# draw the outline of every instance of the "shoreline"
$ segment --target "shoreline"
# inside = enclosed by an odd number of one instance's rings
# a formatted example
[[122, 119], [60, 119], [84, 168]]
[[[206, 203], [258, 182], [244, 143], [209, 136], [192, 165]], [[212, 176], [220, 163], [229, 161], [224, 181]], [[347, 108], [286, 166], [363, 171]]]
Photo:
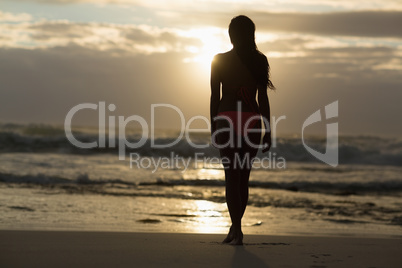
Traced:
[[[132, 230], [128, 230], [124, 228], [109, 229], [100, 227], [101, 228], [96, 227], [92, 229], [87, 228], [53, 227], [48, 228], [38, 227], [29, 228], [23, 227], [0, 227], [0, 234], [4, 232], [58, 232], [89, 233], [116, 233], [139, 234], [161, 234], [184, 235], [210, 235], [223, 236], [227, 234], [226, 232], [209, 232], [207, 231], [203, 232], [176, 230], [169, 232], [164, 229], [159, 230], [156, 228], [151, 230], [147, 229]], [[246, 238], [250, 236], [277, 237], [294, 237], [325, 238], [340, 238], [375, 239], [402, 239], [402, 234], [367, 233], [358, 233], [354, 234], [345, 232], [346, 233], [333, 233], [327, 232], [323, 233], [305, 232], [291, 232], [263, 233], [254, 233], [256, 232], [249, 233], [243, 230], [244, 236]], [[147, 223], [143, 225], [154, 225], [154, 223]], [[229, 231], [229, 226], [225, 230]], [[244, 225], [242, 228], [245, 229]]]
[[126, 266], [145, 267], [171, 266], [178, 267], [203, 267], [207, 265], [213, 267], [274, 267], [402, 267], [402, 257], [400, 253], [402, 238], [333, 237], [277, 235], [244, 235], [244, 246], [233, 246], [220, 244], [225, 234], [153, 233], [108, 232], [78, 231], [32, 231], [0, 230], [0, 266], [5, 267], [28, 267], [50, 266], [65, 267], [74, 265], [94, 267]]

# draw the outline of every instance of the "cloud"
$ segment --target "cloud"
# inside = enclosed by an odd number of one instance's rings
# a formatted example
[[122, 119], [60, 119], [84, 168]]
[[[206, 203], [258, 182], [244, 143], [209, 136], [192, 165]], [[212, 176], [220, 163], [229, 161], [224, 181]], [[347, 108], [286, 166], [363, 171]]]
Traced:
[[[336, 100], [339, 100], [339, 129], [342, 134], [358, 134], [365, 133], [371, 135], [381, 134], [402, 135], [402, 127], [395, 124], [399, 114], [402, 113], [402, 107], [400, 106], [402, 78], [399, 71], [395, 66], [378, 70], [377, 66], [382, 62], [391, 63], [396, 51], [379, 48], [363, 48], [359, 50], [335, 49], [312, 51], [306, 57], [282, 58], [273, 58], [269, 60], [272, 70], [272, 79], [277, 88], [276, 92], [270, 94], [272, 114], [276, 116], [285, 115], [286, 119], [278, 125], [278, 130], [282, 132], [292, 132], [300, 134], [302, 124], [307, 117], [315, 111]], [[308, 133], [318, 133], [325, 134], [325, 125], [319, 124]], [[377, 52], [377, 58], [364, 57]], [[402, 61], [400, 56], [398, 62]], [[338, 57], [341, 53], [343, 57]]]
[[72, 44], [103, 50], [125, 50], [134, 53], [148, 53], [185, 50], [189, 47], [199, 47], [203, 45], [199, 39], [182, 35], [173, 29], [162, 29], [146, 26], [127, 25], [104, 23], [76, 23], [63, 20], [53, 21], [42, 20], [37, 22], [10, 24], [5, 24], [0, 31], [0, 39], [4, 40], [0, 45], [4, 47], [23, 47], [28, 48], [62, 46]]
[[[245, 15], [249, 16], [255, 23], [258, 31], [315, 34], [313, 35], [334, 36], [376, 37], [381, 38], [387, 37], [402, 38], [402, 32], [399, 25], [402, 25], [402, 11], [354, 11], [352, 12], [337, 12], [315, 13], [291, 13], [253, 12], [245, 12]], [[212, 25], [219, 26], [223, 28], [227, 28], [233, 14], [223, 13], [209, 13], [195, 12], [186, 22], [187, 25], [191, 24], [199, 26]], [[184, 22], [180, 19], [170, 18], [167, 22], [172, 21], [172, 23], [181, 24]]]
[[[227, 13], [207, 13], [193, 11], [185, 17], [163, 16], [165, 27], [94, 22], [88, 23], [57, 20], [32, 20], [17, 14], [6, 15], [14, 22], [3, 24], [0, 30], [0, 121], [15, 121], [62, 123], [68, 110], [79, 103], [104, 101], [116, 104], [116, 115], [126, 115], [139, 114], [149, 118], [151, 103], [168, 103], [178, 106], [188, 116], [201, 114], [208, 117], [209, 85], [209, 71], [195, 62], [184, 63], [183, 59], [192, 57], [204, 49], [205, 42], [209, 42], [212, 34], [206, 26], [222, 27], [215, 34], [226, 33], [226, 28], [232, 16]], [[277, 116], [286, 115], [287, 119], [280, 124], [278, 131], [285, 132], [299, 131], [303, 120], [314, 111], [335, 100], [340, 100], [340, 132], [359, 133], [381, 133], [402, 134], [402, 126], [395, 123], [395, 116], [402, 113], [399, 101], [402, 97], [400, 68], [402, 61], [400, 34], [394, 23], [399, 23], [401, 12], [369, 12], [305, 13], [269, 13], [260, 11], [247, 13], [256, 23], [258, 33], [277, 32], [259, 44], [259, 48], [269, 56], [273, 81], [278, 89], [276, 93], [270, 93], [272, 114]], [[160, 114], [157, 123], [161, 127], [177, 127], [177, 115], [167, 112]], [[76, 118], [79, 124], [95, 124], [97, 114]]]
[[32, 20], [32, 16], [29, 14], [25, 13], [21, 13], [15, 14], [7, 12], [2, 12], [0, 9], [0, 22], [4, 23], [17, 22], [29, 21]]
[[27, 26], [27, 30], [31, 30], [31, 36], [33, 40], [50, 41], [51, 39], [60, 38], [69, 39], [69, 40], [77, 38], [84, 38], [95, 33], [93, 31], [93, 26], [89, 24], [79, 23], [73, 23], [66, 21], [43, 21], [41, 22], [32, 24]]
[[310, 13], [282, 13], [278, 14], [274, 13], [261, 13], [257, 12], [252, 15], [261, 30], [272, 31], [279, 31], [299, 33], [307, 33], [328, 36], [348, 36], [371, 37], [389, 37], [402, 38], [402, 31], [398, 25], [402, 25], [402, 12], [386, 11], [360, 11], [358, 12], [336, 12], [316, 14]]
[[258, 45], [259, 50], [264, 51], [279, 51], [283, 52], [290, 51], [298, 51], [306, 49], [306, 45], [310, 43], [316, 41], [313, 39], [308, 39], [300, 37], [291, 37], [289, 38], [279, 38], [275, 40], [266, 42], [259, 44]]
[[[126, 116], [137, 114], [145, 117], [149, 121], [151, 103], [167, 103], [178, 106], [188, 115], [195, 109], [202, 110], [200, 99], [208, 100], [208, 72], [202, 73], [197, 65], [192, 63], [184, 64], [181, 59], [189, 55], [184, 53], [168, 52], [148, 55], [128, 53], [110, 50], [103, 51], [70, 44], [62, 47], [42, 48], [34, 49], [4, 48], [0, 49], [0, 78], [2, 82], [0, 94], [0, 120], [5, 121], [30, 122], [46, 122], [62, 124], [69, 109], [78, 104], [87, 102], [96, 103], [103, 101], [116, 104], [116, 114]], [[179, 115], [166, 112], [158, 115], [157, 123], [165, 127], [178, 126], [175, 121]], [[88, 117], [83, 112], [83, 117], [77, 117], [75, 122], [82, 125], [96, 125], [96, 112]], [[194, 99], [195, 94], [199, 97]]]
[[288, 11], [304, 11], [309, 9], [320, 10], [381, 10], [402, 10], [402, 4], [400, 0], [373, 0], [361, 1], [339, 0], [336, 1], [332, 0], [273, 0], [269, 1], [263, 0], [197, 0], [190, 1], [186, 0], [171, 0], [169, 1], [163, 0], [81, 0], [20, 0], [18, 1], [33, 2], [44, 4], [71, 4], [82, 3], [105, 4], [109, 4], [131, 6], [143, 7], [151, 9], [170, 10], [208, 10], [211, 12], [218, 11], [229, 11], [235, 13], [240, 10]]
[[182, 49], [184, 50], [186, 46], [200, 46], [203, 44], [199, 39], [195, 38], [180, 36], [176, 33], [172, 32], [175, 30], [170, 31], [153, 29], [153, 33], [151, 29], [129, 28], [121, 31], [121, 35], [130, 41], [142, 44], [146, 44], [158, 46], [167, 46], [173, 49]]
[[[146, 55], [113, 50], [99, 50], [72, 44], [59, 47], [41, 48], [32, 49], [6, 48], [0, 49], [0, 79], [2, 83], [0, 94], [0, 120], [5, 121], [62, 123], [67, 112], [75, 105], [86, 102], [96, 103], [103, 101], [116, 104], [117, 108], [113, 115], [129, 116], [135, 114], [141, 115], [149, 122], [151, 104], [166, 103], [179, 107], [187, 118], [196, 115], [208, 116], [209, 98], [209, 75], [195, 63], [183, 63], [182, 59], [190, 55], [185, 52], [175, 52], [155, 53]], [[269, 58], [272, 69], [272, 80], [278, 88], [276, 92], [269, 92], [273, 116], [286, 115], [286, 119], [278, 125], [278, 132], [299, 132], [303, 121], [314, 111], [335, 100], [339, 100], [340, 110], [340, 129], [341, 133], [402, 134], [402, 125], [395, 124], [396, 116], [402, 113], [400, 103], [402, 78], [399, 70], [384, 66], [400, 63], [402, 59], [397, 49], [378, 46], [362, 48], [325, 48], [307, 49], [305, 57]], [[161, 110], [157, 115], [157, 127], [179, 127], [178, 115], [171, 111]], [[84, 112], [74, 119], [74, 124], [96, 124], [97, 112]], [[295, 44], [299, 45], [304, 43], [295, 40]]]

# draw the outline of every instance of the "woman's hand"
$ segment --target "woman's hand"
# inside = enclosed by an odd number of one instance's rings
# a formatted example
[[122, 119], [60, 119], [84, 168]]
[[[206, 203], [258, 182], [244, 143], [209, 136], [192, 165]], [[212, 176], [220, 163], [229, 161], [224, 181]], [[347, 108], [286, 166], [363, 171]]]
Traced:
[[271, 140], [271, 133], [266, 133], [263, 138], [262, 143], [263, 147], [262, 152], [264, 153], [270, 150], [272, 141]]

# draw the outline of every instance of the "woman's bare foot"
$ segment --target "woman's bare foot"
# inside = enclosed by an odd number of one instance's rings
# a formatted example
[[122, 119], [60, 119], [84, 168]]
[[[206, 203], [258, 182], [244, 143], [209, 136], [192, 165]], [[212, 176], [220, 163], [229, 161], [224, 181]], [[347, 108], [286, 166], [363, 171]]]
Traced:
[[233, 234], [233, 238], [230, 242], [229, 244], [232, 245], [243, 245], [243, 234], [241, 230], [234, 230]]
[[226, 244], [231, 242], [234, 238], [233, 229], [231, 225], [229, 232], [227, 236], [222, 242], [222, 243]]

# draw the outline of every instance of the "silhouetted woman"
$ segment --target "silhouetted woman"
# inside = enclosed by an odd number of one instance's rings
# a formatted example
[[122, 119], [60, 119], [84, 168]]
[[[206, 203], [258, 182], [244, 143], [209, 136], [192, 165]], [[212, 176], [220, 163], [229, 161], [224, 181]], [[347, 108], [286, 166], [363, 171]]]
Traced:
[[[212, 126], [212, 143], [219, 149], [223, 166], [224, 164], [226, 187], [226, 200], [232, 223], [228, 234], [223, 242], [235, 245], [241, 245], [243, 238], [241, 227], [241, 221], [248, 202], [248, 183], [253, 159], [256, 155], [261, 141], [261, 115], [264, 120], [265, 134], [262, 140], [264, 152], [268, 151], [271, 145], [271, 135], [269, 123], [270, 111], [267, 88], [275, 89], [269, 78], [269, 66], [267, 58], [257, 48], [255, 42], [255, 25], [248, 17], [241, 15], [232, 19], [229, 28], [229, 35], [234, 48], [227, 52], [215, 56], [211, 66], [211, 94], [210, 111]], [[255, 99], [258, 91], [258, 105]]]

